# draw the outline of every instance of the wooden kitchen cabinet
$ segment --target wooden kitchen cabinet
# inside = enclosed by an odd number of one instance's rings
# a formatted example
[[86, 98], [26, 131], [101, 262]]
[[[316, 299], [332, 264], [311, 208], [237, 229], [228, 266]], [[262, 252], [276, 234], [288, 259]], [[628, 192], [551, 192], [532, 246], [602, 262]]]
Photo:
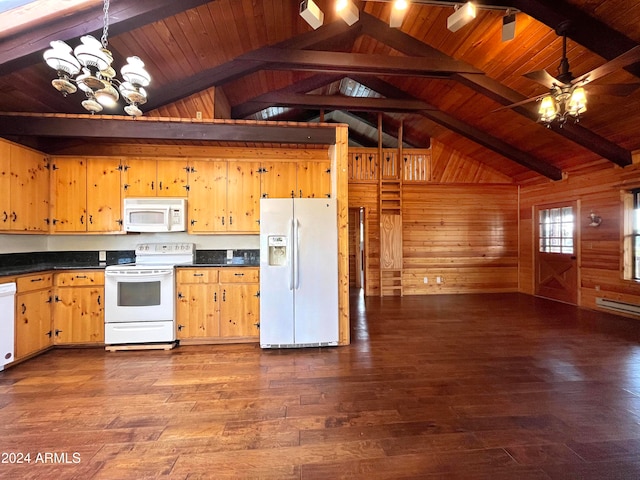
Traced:
[[176, 312], [177, 336], [178, 340], [210, 339], [219, 337], [219, 309], [218, 280], [218, 271], [214, 269], [177, 269], [177, 305]]
[[47, 232], [49, 228], [49, 170], [45, 155], [0, 139], [0, 231], [31, 232]]
[[87, 345], [104, 343], [104, 271], [80, 271], [55, 273], [54, 280], [53, 323], [53, 340], [55, 345], [70, 344], [80, 344]]
[[177, 320], [178, 338], [185, 344], [210, 343], [253, 342], [258, 340], [259, 334], [259, 269], [251, 267], [225, 267], [221, 268], [178, 268], [177, 273], [177, 289], [178, 293]]
[[122, 209], [120, 194], [121, 163], [119, 158], [55, 157], [52, 161], [52, 183], [53, 187], [52, 218], [51, 233], [121, 232]]
[[220, 271], [220, 293], [221, 297], [220, 312], [220, 336], [224, 338], [234, 337], [239, 338], [253, 338], [257, 340], [259, 336], [259, 270], [255, 268], [245, 267], [241, 268], [225, 268]]
[[51, 305], [52, 301], [52, 273], [21, 276], [16, 279], [17, 288], [16, 297], [15, 338], [15, 359], [19, 360], [47, 348], [52, 345]]
[[325, 161], [279, 161], [263, 162], [261, 180], [261, 196], [265, 198], [326, 198], [331, 192], [331, 181], [330, 160]]
[[132, 158], [125, 161], [123, 166], [122, 183], [124, 197], [185, 197], [187, 193], [188, 168], [186, 160], [178, 159]]
[[194, 160], [190, 164], [188, 207], [189, 233], [255, 233], [259, 232], [260, 162], [252, 162], [215, 160]]

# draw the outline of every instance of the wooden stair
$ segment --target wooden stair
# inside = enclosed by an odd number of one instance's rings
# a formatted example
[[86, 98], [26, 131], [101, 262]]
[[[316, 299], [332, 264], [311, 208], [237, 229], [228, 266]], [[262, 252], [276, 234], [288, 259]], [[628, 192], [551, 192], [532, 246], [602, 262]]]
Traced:
[[398, 178], [381, 178], [379, 184], [380, 239], [380, 296], [403, 296], [403, 285], [402, 230], [402, 181]]

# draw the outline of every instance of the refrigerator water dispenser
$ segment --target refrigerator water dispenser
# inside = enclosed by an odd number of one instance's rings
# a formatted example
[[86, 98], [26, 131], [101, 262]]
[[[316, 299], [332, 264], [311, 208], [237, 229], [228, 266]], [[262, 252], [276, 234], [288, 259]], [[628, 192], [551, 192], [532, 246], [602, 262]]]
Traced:
[[268, 256], [269, 266], [285, 266], [287, 262], [287, 236], [280, 236], [272, 235], [268, 237]]

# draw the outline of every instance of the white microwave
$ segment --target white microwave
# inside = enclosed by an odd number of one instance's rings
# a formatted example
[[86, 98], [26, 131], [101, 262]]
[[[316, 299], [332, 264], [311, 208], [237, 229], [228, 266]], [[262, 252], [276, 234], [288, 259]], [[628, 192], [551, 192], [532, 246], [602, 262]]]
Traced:
[[123, 223], [125, 232], [174, 232], [186, 230], [186, 198], [159, 198], [124, 198], [124, 219]]

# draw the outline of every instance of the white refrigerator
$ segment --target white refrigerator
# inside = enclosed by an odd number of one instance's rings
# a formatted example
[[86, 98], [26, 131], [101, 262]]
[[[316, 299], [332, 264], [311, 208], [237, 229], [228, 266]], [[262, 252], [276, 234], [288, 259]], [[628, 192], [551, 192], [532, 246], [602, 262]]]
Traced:
[[269, 199], [264, 198], [260, 202], [260, 344], [262, 348], [273, 348], [326, 346], [338, 344], [338, 255], [337, 208], [335, 199], [303, 198]]

